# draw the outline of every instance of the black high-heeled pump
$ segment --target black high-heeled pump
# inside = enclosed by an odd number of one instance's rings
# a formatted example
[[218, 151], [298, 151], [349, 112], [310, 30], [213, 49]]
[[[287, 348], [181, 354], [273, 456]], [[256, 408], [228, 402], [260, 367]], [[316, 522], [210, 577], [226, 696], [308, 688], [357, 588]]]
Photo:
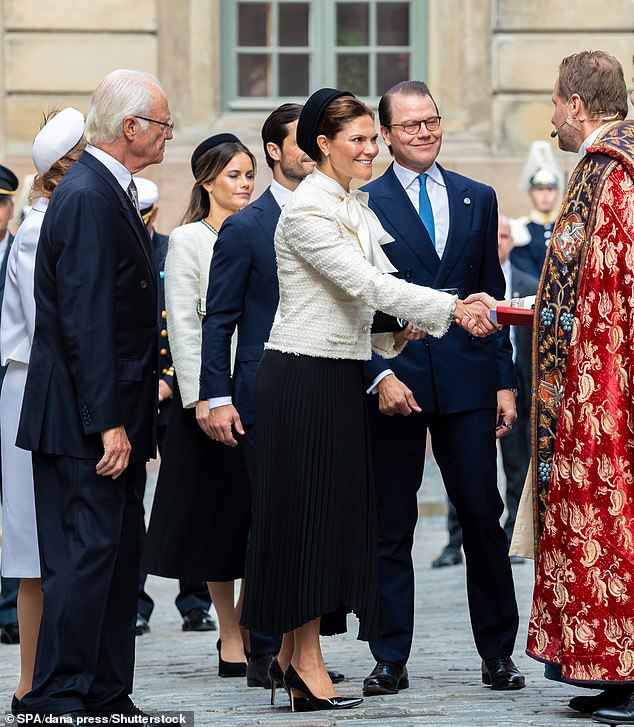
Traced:
[[291, 711], [296, 711], [296, 703], [297, 697], [295, 697], [292, 690], [296, 690], [301, 693], [315, 710], [336, 710], [353, 708], [358, 706], [363, 702], [363, 698], [355, 698], [339, 696], [327, 698], [319, 698], [314, 695], [296, 671], [290, 664], [284, 676], [283, 682], [285, 689], [289, 692], [291, 703]]
[[21, 711], [21, 700], [14, 694], [11, 701], [10, 711], [13, 716], [17, 716]]
[[219, 638], [216, 645], [218, 652], [218, 676], [225, 678], [238, 677], [246, 677], [246, 662], [228, 662], [223, 660], [221, 654], [221, 641]]
[[[276, 657], [269, 664], [269, 674], [271, 682], [271, 705], [275, 706], [275, 696], [277, 688], [283, 687], [290, 699], [291, 697], [290, 690], [287, 689], [284, 683], [284, 674]], [[312, 711], [313, 707], [307, 699], [303, 697], [294, 697], [295, 711], [301, 712], [308, 711]]]

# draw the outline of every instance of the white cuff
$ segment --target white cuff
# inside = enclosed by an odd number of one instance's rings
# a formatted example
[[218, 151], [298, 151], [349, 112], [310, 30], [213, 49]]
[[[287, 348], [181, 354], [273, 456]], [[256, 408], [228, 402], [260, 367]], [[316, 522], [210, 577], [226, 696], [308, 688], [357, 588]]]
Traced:
[[232, 404], [232, 397], [228, 396], [222, 397], [214, 397], [208, 399], [208, 407], [210, 410], [221, 406], [228, 405]]
[[525, 309], [530, 309], [534, 307], [536, 299], [535, 295], [531, 296], [526, 296], [523, 300]]
[[371, 394], [378, 394], [378, 385], [383, 378], [394, 373], [391, 369], [387, 369], [378, 374], [374, 380], [371, 385], [366, 391], [366, 393]]

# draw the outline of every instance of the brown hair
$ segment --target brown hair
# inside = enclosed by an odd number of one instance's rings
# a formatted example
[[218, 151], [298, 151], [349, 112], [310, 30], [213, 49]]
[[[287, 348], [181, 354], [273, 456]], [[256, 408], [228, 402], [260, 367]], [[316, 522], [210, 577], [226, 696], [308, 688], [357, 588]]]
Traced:
[[[75, 146], [53, 164], [43, 175], [37, 174], [34, 179], [28, 197], [28, 203], [31, 203], [38, 198], [50, 198], [54, 190], [62, 178], [82, 153], [86, 145], [86, 140], [82, 137]], [[43, 114], [42, 122], [40, 126], [40, 130], [53, 118], [59, 113], [59, 109], [54, 109]]]
[[[341, 96], [328, 104], [319, 122], [319, 126], [317, 132], [317, 136], [323, 135], [327, 138], [331, 140], [341, 131], [346, 124], [355, 119], [364, 116], [369, 116], [374, 120], [374, 114], [370, 108], [361, 101], [354, 97], [350, 96]], [[323, 158], [322, 150], [318, 150], [317, 159], [314, 161], [320, 162]]]
[[248, 148], [240, 142], [229, 141], [221, 143], [205, 152], [200, 156], [195, 165], [195, 183], [192, 189], [188, 207], [182, 219], [181, 224], [186, 224], [204, 219], [209, 215], [210, 208], [209, 193], [202, 185], [215, 180], [231, 160], [239, 153], [245, 153], [251, 160], [254, 172], [256, 168], [256, 162], [255, 158]]
[[430, 98], [434, 104], [438, 115], [438, 107], [426, 83], [414, 80], [408, 80], [396, 84], [389, 88], [381, 97], [378, 108], [380, 126], [389, 126], [392, 121], [391, 112], [391, 97], [398, 94], [407, 95], [416, 95]]
[[556, 93], [565, 103], [576, 93], [582, 100], [591, 116], [596, 120], [613, 116], [623, 119], [628, 114], [627, 91], [622, 66], [614, 57], [603, 51], [583, 51], [564, 58], [560, 65]]

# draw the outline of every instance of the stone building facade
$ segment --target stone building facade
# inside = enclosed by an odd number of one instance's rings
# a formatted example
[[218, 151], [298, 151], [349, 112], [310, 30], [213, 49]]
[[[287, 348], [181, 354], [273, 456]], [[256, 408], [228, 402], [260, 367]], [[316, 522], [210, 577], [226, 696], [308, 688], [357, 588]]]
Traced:
[[[427, 79], [443, 115], [444, 143], [441, 161], [451, 168], [492, 184], [498, 191], [501, 209], [513, 215], [523, 213], [526, 201], [516, 184], [526, 151], [532, 139], [549, 138], [552, 85], [560, 58], [579, 49], [602, 48], [616, 55], [631, 80], [634, 48], [634, 1], [548, 0], [347, 0], [133, 0], [55, 0], [2, 0], [0, 7], [0, 157], [20, 174], [31, 172], [30, 145], [45, 109], [72, 104], [85, 111], [94, 84], [114, 67], [140, 68], [157, 74], [169, 96], [176, 132], [163, 165], [146, 172], [160, 185], [162, 194], [160, 228], [167, 231], [178, 222], [192, 182], [188, 161], [193, 146], [207, 134], [229, 129], [241, 136], [261, 160], [256, 189], [261, 191], [269, 181], [259, 142], [259, 126], [269, 110], [286, 98], [298, 99], [321, 85], [347, 85], [374, 103], [384, 86], [405, 75]], [[566, 173], [574, 162], [572, 155], [558, 155]], [[377, 173], [390, 161], [384, 148], [377, 163]]]

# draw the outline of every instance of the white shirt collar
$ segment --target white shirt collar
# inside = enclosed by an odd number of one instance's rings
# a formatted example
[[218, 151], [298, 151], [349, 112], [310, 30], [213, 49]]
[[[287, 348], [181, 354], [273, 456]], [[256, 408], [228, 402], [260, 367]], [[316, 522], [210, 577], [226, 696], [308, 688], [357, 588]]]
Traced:
[[130, 172], [123, 164], [106, 152], [87, 143], [85, 150], [94, 157], [106, 167], [116, 179], [126, 194], [131, 181], [132, 181], [132, 176]]
[[270, 191], [274, 198], [280, 208], [283, 208], [285, 204], [289, 201], [293, 193], [290, 189], [286, 188], [274, 179], [272, 179], [270, 186]]
[[[419, 173], [400, 165], [396, 160], [393, 164], [394, 173], [405, 190], [417, 179], [418, 181]], [[446, 185], [441, 172], [436, 162], [433, 162], [431, 166], [425, 172], [431, 180], [444, 187], [447, 186]]]
[[578, 155], [578, 161], [581, 161], [585, 155], [588, 149], [594, 142], [600, 133], [608, 124], [604, 124], [598, 128], [593, 131], [583, 142], [579, 150]]

